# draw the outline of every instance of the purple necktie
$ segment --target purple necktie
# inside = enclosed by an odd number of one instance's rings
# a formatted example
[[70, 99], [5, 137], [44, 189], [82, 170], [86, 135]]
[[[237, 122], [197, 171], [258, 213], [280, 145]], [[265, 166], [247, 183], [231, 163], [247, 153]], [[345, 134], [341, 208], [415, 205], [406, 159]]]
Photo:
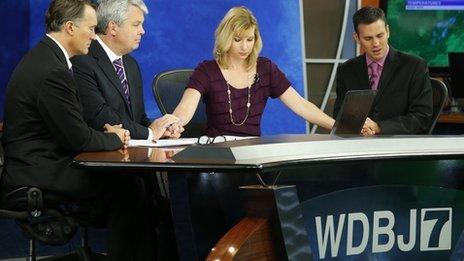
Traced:
[[129, 88], [123, 65], [122, 59], [120, 58], [117, 59], [113, 61], [113, 63], [114, 66], [117, 74], [122, 86], [124, 95], [129, 105], [130, 103], [130, 99]]
[[380, 76], [379, 70], [380, 66], [378, 63], [374, 62], [372, 62], [369, 66], [369, 67], [371, 71], [369, 81], [371, 90], [377, 90], [378, 85]]

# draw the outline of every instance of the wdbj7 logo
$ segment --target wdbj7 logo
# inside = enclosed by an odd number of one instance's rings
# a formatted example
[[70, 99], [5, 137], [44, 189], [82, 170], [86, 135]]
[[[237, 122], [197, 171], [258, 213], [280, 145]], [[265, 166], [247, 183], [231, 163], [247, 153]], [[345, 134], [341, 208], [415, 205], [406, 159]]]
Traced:
[[[369, 244], [372, 246], [372, 253], [378, 253], [391, 251], [395, 243], [400, 251], [407, 252], [412, 250], [427, 251], [451, 250], [452, 212], [452, 208], [425, 208], [420, 210], [420, 215], [419, 226], [417, 226], [417, 209], [411, 209], [409, 215], [409, 229], [406, 231], [398, 231], [398, 228], [395, 229], [395, 216], [393, 212], [388, 210], [375, 211], [369, 216], [362, 212], [342, 214], [339, 215], [337, 224], [334, 223], [334, 216], [330, 215], [326, 216], [324, 221], [322, 216], [315, 216], [315, 221], [319, 258], [322, 259], [329, 255], [333, 258], [339, 256], [339, 247], [343, 239], [346, 239], [346, 253], [340, 253], [347, 256], [360, 254], [364, 252]], [[419, 240], [419, 250], [416, 246], [416, 240]], [[356, 237], [352, 236], [356, 233]], [[379, 240], [381, 236], [383, 240]]]

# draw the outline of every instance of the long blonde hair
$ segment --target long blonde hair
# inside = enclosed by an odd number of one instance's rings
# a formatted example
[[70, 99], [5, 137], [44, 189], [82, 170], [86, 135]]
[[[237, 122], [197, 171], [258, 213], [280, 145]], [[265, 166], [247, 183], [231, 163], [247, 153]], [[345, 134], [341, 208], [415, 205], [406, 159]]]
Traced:
[[242, 36], [242, 34], [252, 28], [254, 29], [255, 42], [251, 54], [247, 57], [246, 64], [247, 70], [251, 69], [256, 65], [257, 59], [262, 48], [262, 41], [260, 36], [258, 24], [256, 19], [250, 10], [243, 6], [239, 7], [233, 7], [228, 11], [218, 26], [215, 32], [215, 43], [213, 53], [215, 59], [221, 68], [227, 69], [229, 66], [228, 51], [230, 50], [234, 36]]

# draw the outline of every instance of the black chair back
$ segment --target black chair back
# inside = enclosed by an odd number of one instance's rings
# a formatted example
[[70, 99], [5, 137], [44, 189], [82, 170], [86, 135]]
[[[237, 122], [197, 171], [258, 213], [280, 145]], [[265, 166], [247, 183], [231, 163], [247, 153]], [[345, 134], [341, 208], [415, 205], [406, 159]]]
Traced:
[[[162, 72], [156, 75], [153, 81], [152, 86], [153, 93], [159, 109], [162, 114], [173, 113], [176, 107], [179, 103], [183, 95], [186, 86], [193, 71], [192, 69], [180, 69], [176, 70], [173, 70]], [[202, 99], [201, 99], [193, 117], [189, 123], [185, 126], [185, 130], [181, 137], [199, 137], [205, 133], [206, 125], [206, 116], [205, 105]]]
[[433, 99], [433, 108], [432, 121], [429, 129], [428, 134], [432, 134], [432, 133], [444, 106], [445, 103], [448, 98], [448, 91], [446, 86], [443, 81], [434, 78], [430, 78], [431, 82], [432, 91]]

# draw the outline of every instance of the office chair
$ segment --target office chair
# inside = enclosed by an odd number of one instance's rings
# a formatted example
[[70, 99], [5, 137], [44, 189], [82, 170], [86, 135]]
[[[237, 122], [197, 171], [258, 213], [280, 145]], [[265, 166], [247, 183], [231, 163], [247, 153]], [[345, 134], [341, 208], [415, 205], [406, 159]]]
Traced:
[[428, 132], [429, 136], [432, 133], [444, 106], [445, 103], [448, 98], [448, 91], [446, 85], [440, 80], [434, 78], [430, 78], [432, 90], [433, 104], [433, 108], [432, 121], [429, 129]]
[[[153, 93], [159, 109], [162, 114], [172, 113], [180, 101], [184, 92], [186, 86], [193, 71], [192, 69], [181, 69], [177, 70], [164, 71], [156, 75], [153, 81], [152, 86]], [[185, 130], [182, 134], [183, 137], [198, 137], [204, 134], [206, 127], [206, 116], [205, 105], [202, 99], [201, 99], [196, 110], [194, 115], [189, 123], [185, 126]]]
[[[76, 260], [81, 261], [95, 261], [106, 260], [106, 256], [100, 254], [92, 253], [88, 246], [86, 222], [90, 222], [91, 217], [87, 220], [80, 219], [81, 224], [79, 224], [74, 217], [80, 214], [75, 205], [64, 197], [60, 195], [34, 187], [21, 187], [6, 194], [0, 192], [0, 218], [15, 220], [29, 240], [29, 247], [26, 261], [36, 261], [36, 240], [48, 245], [63, 245], [69, 242], [76, 233], [77, 228], [80, 228], [81, 238], [81, 245], [74, 252], [57, 257], [50, 257], [39, 260], [44, 261]], [[0, 182], [3, 171], [4, 160], [2, 147], [0, 144]]]

